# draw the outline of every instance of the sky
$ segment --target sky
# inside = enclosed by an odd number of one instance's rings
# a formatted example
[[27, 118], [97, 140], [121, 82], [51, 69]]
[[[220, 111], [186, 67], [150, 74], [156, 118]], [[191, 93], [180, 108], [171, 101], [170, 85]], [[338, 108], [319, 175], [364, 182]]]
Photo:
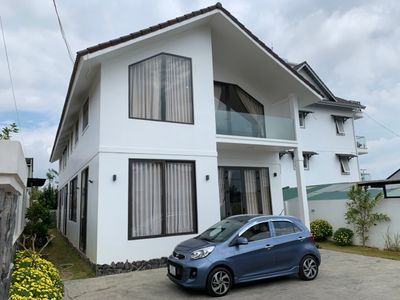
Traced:
[[[219, 2], [249, 29], [283, 58], [293, 62], [307, 61], [336, 96], [361, 101], [366, 107], [364, 118], [356, 121], [356, 134], [367, 137], [368, 154], [359, 157], [360, 167], [371, 173], [372, 179], [384, 179], [400, 167], [400, 105], [400, 2], [396, 0], [337, 0], [333, 1], [311, 0], [227, 0]], [[14, 104], [3, 43], [0, 40], [0, 128], [13, 122], [18, 124], [20, 131], [14, 138], [21, 141], [26, 157], [35, 157], [34, 177], [44, 177], [48, 168], [58, 168], [58, 164], [50, 164], [49, 159], [60, 117], [72, 69], [72, 64], [60, 32], [52, 0], [0, 0], [0, 10], [14, 85], [18, 116]], [[57, 0], [57, 6], [68, 42], [73, 53], [99, 43], [139, 30], [216, 3], [215, 1], [187, 0], [133, 0], [129, 1]]]

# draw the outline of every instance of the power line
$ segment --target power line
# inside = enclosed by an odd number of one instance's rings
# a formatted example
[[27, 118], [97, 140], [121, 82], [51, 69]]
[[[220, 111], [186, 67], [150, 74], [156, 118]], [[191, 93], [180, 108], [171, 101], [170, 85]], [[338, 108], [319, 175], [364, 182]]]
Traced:
[[400, 134], [399, 134], [382, 123], [378, 121], [371, 116], [365, 112], [364, 113], [365, 115], [372, 120], [388, 131], [394, 135], [398, 137], [400, 137]]
[[60, 29], [61, 34], [66, 46], [68, 54], [72, 64], [74, 63], [72, 52], [71, 50], [65, 34], [61, 21], [57, 8], [55, 0], [53, 0], [53, 3], [55, 11], [58, 21], [58, 22]]
[[[1, 15], [0, 17], [0, 25], [2, 33], [3, 42], [4, 46], [6, 59], [7, 63], [8, 71], [11, 87], [14, 105], [15, 110], [18, 124], [20, 132], [21, 132], [21, 131], [22, 125], [20, 121], [19, 113], [16, 99], [15, 94], [13, 79], [11, 69], [6, 42], [5, 37], [2, 20]], [[24, 141], [23, 139], [22, 132], [21, 134], [21, 138], [23, 146], [24, 145]]]

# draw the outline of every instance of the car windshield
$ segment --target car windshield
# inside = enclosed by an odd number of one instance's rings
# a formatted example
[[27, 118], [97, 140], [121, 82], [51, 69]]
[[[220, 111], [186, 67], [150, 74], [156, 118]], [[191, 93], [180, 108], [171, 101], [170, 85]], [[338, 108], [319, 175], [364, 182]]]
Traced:
[[243, 226], [244, 222], [232, 219], [226, 219], [219, 222], [208, 229], [197, 237], [195, 238], [202, 240], [204, 240], [212, 242], [223, 242], [225, 241], [232, 236], [232, 234], [236, 232], [237, 230]]

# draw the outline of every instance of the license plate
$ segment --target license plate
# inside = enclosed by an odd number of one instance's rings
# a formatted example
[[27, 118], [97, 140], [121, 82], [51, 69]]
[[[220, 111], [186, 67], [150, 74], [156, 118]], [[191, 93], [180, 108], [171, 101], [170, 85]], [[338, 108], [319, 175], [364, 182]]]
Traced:
[[176, 267], [172, 265], [169, 265], [169, 272], [172, 276], [176, 276]]

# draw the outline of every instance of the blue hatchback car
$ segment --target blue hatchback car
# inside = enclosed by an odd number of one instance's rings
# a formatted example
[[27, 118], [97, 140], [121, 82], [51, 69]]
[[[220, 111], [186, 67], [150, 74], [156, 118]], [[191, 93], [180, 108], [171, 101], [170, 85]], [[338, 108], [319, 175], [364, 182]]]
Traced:
[[312, 280], [316, 278], [321, 260], [319, 252], [314, 243], [313, 236], [298, 218], [285, 216], [238, 215], [222, 220], [196, 237], [180, 243], [174, 250], [168, 261], [168, 277], [174, 282], [182, 286], [190, 288], [205, 289], [212, 296], [223, 296], [228, 293], [233, 284], [287, 275], [296, 274], [303, 280]]

